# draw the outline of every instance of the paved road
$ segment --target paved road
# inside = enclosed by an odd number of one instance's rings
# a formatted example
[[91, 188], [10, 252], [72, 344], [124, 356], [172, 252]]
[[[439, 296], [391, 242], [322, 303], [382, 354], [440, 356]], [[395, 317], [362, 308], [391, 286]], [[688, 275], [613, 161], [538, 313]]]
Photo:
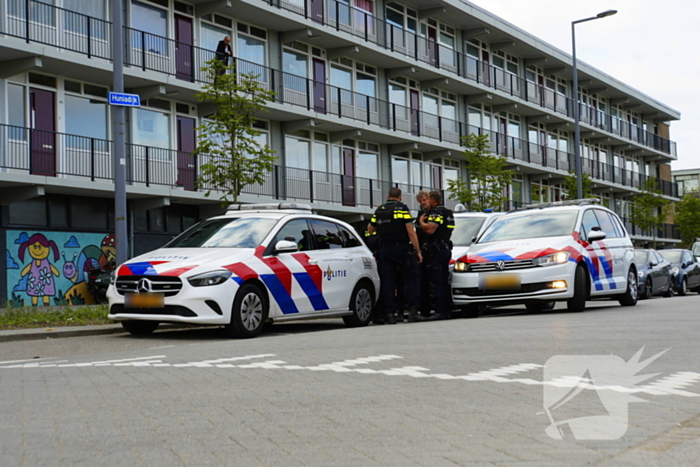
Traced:
[[[272, 332], [251, 340], [229, 340], [217, 329], [158, 332], [147, 339], [115, 335], [0, 343], [0, 465], [140, 465], [161, 466], [194, 465], [364, 466], [369, 465], [475, 466], [620, 465], [700, 465], [700, 396], [699, 295], [648, 300], [631, 309], [600, 301], [584, 313], [525, 314], [514, 308], [501, 315], [477, 319], [348, 329], [333, 321], [272, 326]], [[570, 378], [583, 375], [573, 371], [553, 381], [549, 359], [558, 355], [579, 356], [597, 355], [623, 363], [612, 376], [589, 368], [593, 382], [582, 386]], [[602, 415], [603, 419], [583, 419], [593, 437], [609, 437], [616, 427], [628, 428], [618, 440], [580, 440], [573, 423], [561, 429], [561, 441], [545, 433], [551, 421], [543, 406], [544, 397], [555, 421]], [[628, 362], [643, 347], [642, 361], [667, 349], [666, 353], [631, 373], [655, 375], [634, 387]], [[631, 395], [647, 402], [626, 402]]]

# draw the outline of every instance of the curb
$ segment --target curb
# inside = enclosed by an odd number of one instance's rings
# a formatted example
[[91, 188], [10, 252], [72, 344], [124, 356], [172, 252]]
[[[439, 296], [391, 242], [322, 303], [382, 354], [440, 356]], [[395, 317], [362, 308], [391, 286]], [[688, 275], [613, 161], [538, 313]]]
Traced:
[[[6, 342], [49, 339], [90, 336], [118, 334], [126, 334], [127, 332], [120, 324], [104, 325], [47, 328], [36, 328], [0, 331], [0, 343]], [[158, 330], [175, 330], [179, 329], [190, 328], [192, 325], [182, 324], [161, 324]]]

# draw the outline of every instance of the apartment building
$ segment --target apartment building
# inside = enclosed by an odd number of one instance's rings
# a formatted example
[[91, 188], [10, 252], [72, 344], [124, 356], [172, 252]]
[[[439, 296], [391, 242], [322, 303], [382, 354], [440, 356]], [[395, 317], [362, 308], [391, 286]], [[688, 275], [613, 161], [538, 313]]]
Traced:
[[[197, 125], [213, 111], [195, 98], [207, 78], [201, 67], [213, 58], [218, 41], [230, 35], [236, 70], [252, 74], [276, 96], [258, 122], [264, 140], [276, 153], [277, 163], [263, 184], [245, 187], [241, 202], [284, 200], [310, 202], [318, 211], [361, 225], [391, 186], [400, 185], [409, 204], [418, 189], [447, 189], [447, 180], [469, 176], [461, 154], [461, 138], [471, 133], [488, 134], [493, 152], [506, 155], [516, 175], [507, 192], [510, 206], [561, 200], [564, 177], [573, 169], [574, 101], [571, 56], [468, 2], [459, 0], [387, 2], [375, 0], [124, 0], [124, 68], [126, 91], [141, 95], [142, 106], [127, 111], [127, 184], [131, 255], [157, 247], [191, 224], [221, 211], [217, 196], [206, 198], [195, 182], [203, 159], [190, 156], [197, 142]], [[111, 2], [104, 0], [0, 0], [0, 241], [8, 251], [0, 261], [0, 298], [29, 303], [27, 281], [44, 281], [48, 286], [38, 302], [90, 301], [81, 285], [86, 268], [106, 262], [113, 250], [113, 201], [111, 119], [107, 97], [112, 81], [112, 43]], [[676, 144], [669, 139], [669, 122], [680, 119], [680, 113], [592, 67], [578, 63], [583, 170], [592, 176], [595, 194], [626, 220], [641, 181], [656, 176], [666, 197], [678, 196], [668, 165], [676, 158]], [[661, 243], [674, 243], [677, 236], [671, 224], [662, 226]], [[639, 242], [652, 237], [628, 224]], [[37, 254], [27, 247], [38, 242], [42, 247]]]

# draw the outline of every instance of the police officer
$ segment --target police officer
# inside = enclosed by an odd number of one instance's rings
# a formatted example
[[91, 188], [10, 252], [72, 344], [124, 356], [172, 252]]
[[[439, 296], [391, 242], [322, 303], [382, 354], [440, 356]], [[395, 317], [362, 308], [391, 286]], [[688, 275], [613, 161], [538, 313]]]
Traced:
[[407, 206], [402, 203], [401, 189], [394, 187], [389, 190], [387, 201], [376, 210], [367, 229], [370, 234], [376, 231], [380, 238], [381, 243], [379, 271], [381, 282], [381, 298], [384, 321], [388, 324], [396, 324], [394, 314], [397, 309], [396, 291], [400, 276], [404, 287], [400, 293], [405, 294], [405, 302], [409, 307], [409, 322], [419, 321], [418, 310], [417, 264], [423, 261], [415, 230], [412, 217]]
[[448, 278], [449, 272], [449, 263], [451, 256], [452, 244], [450, 240], [455, 224], [453, 213], [442, 204], [442, 195], [437, 191], [430, 191], [429, 196], [429, 203], [431, 208], [428, 214], [423, 214], [419, 221], [419, 225], [428, 236], [425, 247], [426, 271], [428, 276], [431, 301], [434, 306], [435, 313], [429, 320], [437, 320], [448, 319], [450, 314], [451, 302]]
[[[426, 267], [427, 263], [424, 257], [424, 261], [418, 265], [419, 275], [420, 304], [419, 308], [422, 316], [429, 317], [431, 313], [430, 291]], [[414, 222], [419, 244], [423, 252], [427, 242], [428, 235], [421, 227], [419, 222], [423, 214], [428, 214], [431, 208], [429, 201], [429, 192], [426, 190], [420, 190], [416, 195], [416, 200], [420, 207], [418, 214]]]

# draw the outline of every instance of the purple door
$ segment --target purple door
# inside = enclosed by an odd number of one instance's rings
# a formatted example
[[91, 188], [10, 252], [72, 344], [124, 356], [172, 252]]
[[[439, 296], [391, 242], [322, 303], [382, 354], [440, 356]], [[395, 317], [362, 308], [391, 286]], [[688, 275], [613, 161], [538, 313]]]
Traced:
[[185, 16], [175, 15], [175, 34], [176, 42], [175, 46], [176, 64], [176, 77], [183, 80], [194, 81], [193, 52], [193, 34], [192, 19]]
[[190, 155], [195, 150], [196, 144], [195, 120], [191, 118], [177, 116], [177, 143], [178, 145], [177, 180], [176, 184], [185, 188], [185, 190], [195, 190], [196, 168], [196, 157]]
[[343, 182], [343, 204], [347, 206], [355, 206], [355, 195], [356, 193], [355, 188], [354, 149], [343, 148], [343, 157], [344, 175], [342, 176]]
[[326, 113], [326, 97], [325, 74], [325, 61], [315, 58], [313, 60], [313, 89], [314, 111], [321, 113]]
[[31, 88], [30, 93], [31, 125], [32, 130], [30, 136], [31, 140], [30, 169], [30, 173], [35, 175], [50, 176], [56, 176], [55, 120], [55, 92]]
[[419, 110], [420, 106], [419, 101], [419, 92], [416, 90], [410, 89], [411, 125], [411, 131], [412, 135], [419, 135], [420, 133]]
[[433, 66], [438, 66], [438, 51], [437, 32], [435, 27], [428, 26], [428, 39], [427, 43], [428, 49], [429, 63]]
[[324, 7], [323, 0], [310, 0], [310, 7], [311, 17], [312, 21], [322, 24], [324, 24]]

